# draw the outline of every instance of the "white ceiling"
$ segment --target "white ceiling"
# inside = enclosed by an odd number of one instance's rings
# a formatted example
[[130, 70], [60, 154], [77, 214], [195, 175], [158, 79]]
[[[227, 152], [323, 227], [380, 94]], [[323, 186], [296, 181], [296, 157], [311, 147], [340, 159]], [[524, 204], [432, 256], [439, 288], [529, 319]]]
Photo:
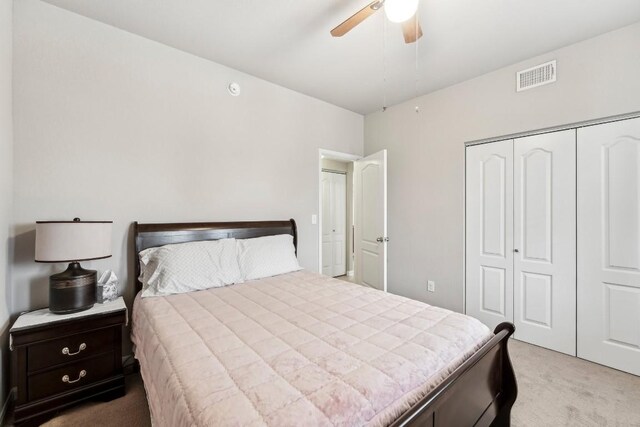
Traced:
[[[399, 25], [386, 22], [382, 10], [342, 38], [332, 38], [328, 31], [371, 0], [364, 0], [103, 0], [44, 0], [49, 3], [173, 47], [225, 65], [359, 113], [365, 114], [381, 108], [385, 97], [389, 105], [463, 81], [540, 54], [640, 21], [640, 0], [422, 0], [419, 12], [424, 34], [417, 45], [405, 45]], [[416, 72], [416, 51], [418, 55], [418, 72]]]

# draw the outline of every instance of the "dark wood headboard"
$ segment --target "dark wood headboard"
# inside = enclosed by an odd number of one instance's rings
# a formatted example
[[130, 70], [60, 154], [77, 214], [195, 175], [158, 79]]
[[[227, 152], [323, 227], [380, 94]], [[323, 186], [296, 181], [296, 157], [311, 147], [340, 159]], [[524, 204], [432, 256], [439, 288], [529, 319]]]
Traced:
[[134, 256], [136, 294], [141, 290], [142, 284], [138, 279], [140, 272], [138, 253], [144, 249], [171, 244], [182, 243], [194, 241], [215, 240], [226, 238], [235, 238], [240, 239], [282, 234], [289, 234], [293, 236], [293, 240], [297, 256], [297, 228], [294, 219], [284, 221], [223, 222], [207, 223], [176, 223], [142, 224], [134, 221]]

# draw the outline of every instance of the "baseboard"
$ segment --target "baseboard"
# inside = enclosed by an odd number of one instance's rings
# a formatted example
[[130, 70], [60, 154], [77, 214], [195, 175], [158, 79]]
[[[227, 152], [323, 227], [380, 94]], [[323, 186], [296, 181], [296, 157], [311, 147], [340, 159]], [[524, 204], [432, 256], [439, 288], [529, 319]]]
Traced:
[[350, 277], [354, 277], [355, 273], [354, 274], [354, 270], [349, 270], [351, 271], [347, 271], [347, 276]]

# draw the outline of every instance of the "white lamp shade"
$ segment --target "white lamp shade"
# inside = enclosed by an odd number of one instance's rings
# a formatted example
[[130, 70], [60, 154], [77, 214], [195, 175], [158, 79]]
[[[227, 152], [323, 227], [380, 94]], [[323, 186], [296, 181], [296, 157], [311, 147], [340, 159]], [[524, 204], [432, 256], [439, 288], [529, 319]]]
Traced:
[[36, 223], [36, 235], [35, 262], [70, 262], [106, 258], [111, 256], [111, 246], [112, 222], [102, 221], [44, 221]]
[[418, 4], [419, 0], [386, 0], [384, 4], [384, 8], [386, 16], [391, 22], [398, 23], [406, 21], [413, 16], [416, 12], [418, 8]]

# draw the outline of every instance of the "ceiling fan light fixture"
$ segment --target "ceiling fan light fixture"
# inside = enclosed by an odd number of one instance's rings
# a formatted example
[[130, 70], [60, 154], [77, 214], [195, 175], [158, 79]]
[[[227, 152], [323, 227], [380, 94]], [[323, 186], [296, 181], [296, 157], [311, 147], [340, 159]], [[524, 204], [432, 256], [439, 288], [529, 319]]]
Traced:
[[400, 23], [406, 21], [412, 17], [417, 12], [419, 0], [386, 0], [384, 3], [385, 14], [390, 21], [396, 23]]

